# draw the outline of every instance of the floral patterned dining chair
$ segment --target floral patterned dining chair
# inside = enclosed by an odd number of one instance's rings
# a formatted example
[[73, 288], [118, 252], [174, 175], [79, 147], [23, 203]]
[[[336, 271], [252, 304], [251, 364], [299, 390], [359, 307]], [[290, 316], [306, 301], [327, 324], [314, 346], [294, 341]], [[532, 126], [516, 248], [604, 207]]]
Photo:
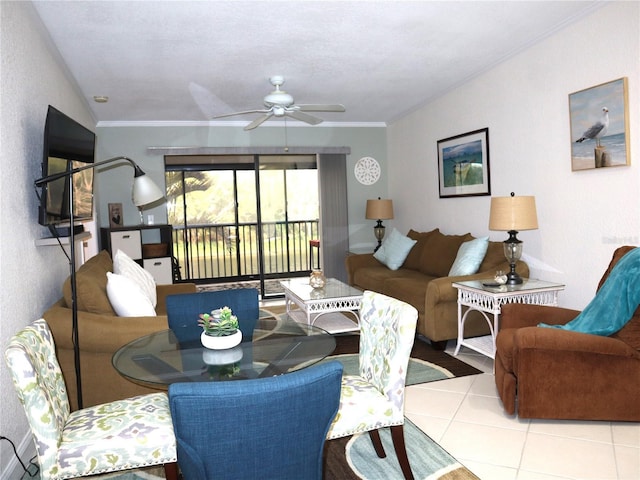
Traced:
[[383, 459], [386, 455], [377, 429], [390, 427], [394, 447], [402, 471], [406, 479], [413, 479], [404, 441], [404, 394], [407, 369], [415, 334], [418, 313], [414, 307], [401, 301], [375, 292], [364, 291], [360, 313], [359, 375], [345, 375], [342, 381], [340, 407], [327, 436], [328, 440], [365, 432], [369, 433], [377, 455]]
[[167, 479], [177, 480], [178, 475], [175, 439], [166, 393], [156, 393], [143, 395], [90, 407], [71, 412], [64, 380], [55, 352], [55, 346], [51, 332], [45, 320], [41, 318], [20, 331], [11, 340], [4, 354], [19, 398], [23, 405], [34, 439], [42, 480], [66, 479], [155, 465], [164, 464]]

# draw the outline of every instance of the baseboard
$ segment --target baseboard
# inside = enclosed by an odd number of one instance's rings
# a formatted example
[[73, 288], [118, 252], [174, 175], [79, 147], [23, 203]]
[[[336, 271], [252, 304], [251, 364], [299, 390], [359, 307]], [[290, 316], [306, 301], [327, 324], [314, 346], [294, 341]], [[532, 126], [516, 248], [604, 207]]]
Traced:
[[[21, 464], [13, 453], [13, 449], [10, 447], [6, 451], [11, 451], [11, 457], [8, 463], [2, 467], [0, 474], [0, 480], [18, 480], [22, 479], [25, 473]], [[29, 461], [36, 455], [33, 439], [31, 432], [29, 431], [19, 444], [16, 447], [17, 453], [23, 463], [27, 466], [29, 465]]]

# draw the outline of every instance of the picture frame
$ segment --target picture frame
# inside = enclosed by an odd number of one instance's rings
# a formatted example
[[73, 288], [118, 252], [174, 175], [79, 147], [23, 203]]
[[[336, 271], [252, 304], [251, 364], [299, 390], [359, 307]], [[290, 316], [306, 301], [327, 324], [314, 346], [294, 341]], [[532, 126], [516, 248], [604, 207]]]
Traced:
[[485, 196], [491, 194], [490, 181], [489, 142], [489, 128], [483, 128], [437, 141], [438, 156], [439, 198], [475, 196]]
[[108, 203], [109, 222], [110, 228], [123, 227], [123, 216], [122, 203]]
[[605, 83], [569, 94], [569, 103], [571, 142], [571, 165], [572, 171], [588, 170], [605, 167], [624, 166], [630, 165], [628, 92], [627, 77], [623, 77]]

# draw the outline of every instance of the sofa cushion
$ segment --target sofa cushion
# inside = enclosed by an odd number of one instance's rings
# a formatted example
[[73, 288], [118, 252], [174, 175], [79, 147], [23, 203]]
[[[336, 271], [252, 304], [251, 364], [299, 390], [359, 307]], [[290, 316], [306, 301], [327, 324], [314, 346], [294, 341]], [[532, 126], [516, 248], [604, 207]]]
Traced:
[[474, 239], [469, 233], [462, 235], [445, 235], [438, 231], [432, 233], [427, 239], [423, 247], [420, 263], [420, 271], [425, 274], [436, 277], [447, 277], [456, 257], [458, 250], [462, 243]]
[[416, 308], [420, 314], [425, 312], [425, 303], [427, 284], [435, 278], [413, 270], [403, 269], [404, 275], [389, 278], [384, 282], [383, 289], [384, 294], [408, 303]]
[[395, 271], [390, 270], [385, 266], [379, 264], [378, 266], [364, 267], [358, 269], [354, 272], [353, 279], [353, 285], [364, 290], [371, 290], [380, 293], [385, 293], [382, 291], [385, 280], [391, 278], [405, 275], [408, 270], [403, 268]]
[[488, 246], [488, 236], [465, 242], [460, 246], [453, 264], [447, 276], [458, 276], [471, 275], [476, 273], [485, 256]]
[[374, 258], [387, 266], [390, 270], [397, 270], [404, 262], [411, 249], [417, 241], [401, 234], [397, 229], [393, 228], [389, 236], [384, 241], [379, 249], [374, 254]]
[[402, 266], [402, 268], [414, 270], [420, 270], [420, 262], [423, 248], [427, 240], [432, 233], [439, 232], [438, 228], [427, 232], [418, 232], [411, 229], [406, 236], [417, 241], [410, 251]]
[[478, 271], [481, 272], [490, 272], [495, 273], [496, 267], [506, 262], [506, 259], [504, 253], [503, 242], [490, 241], [488, 245], [487, 251]]
[[[115, 313], [108, 298], [106, 289], [107, 283], [107, 278], [106, 273], [112, 270], [112, 260], [107, 250], [103, 250], [89, 259], [80, 267], [76, 273], [77, 306], [79, 311], [84, 311], [99, 314], [107, 314], [114, 315]], [[71, 293], [70, 276], [63, 285], [63, 296], [67, 307], [71, 309]]]

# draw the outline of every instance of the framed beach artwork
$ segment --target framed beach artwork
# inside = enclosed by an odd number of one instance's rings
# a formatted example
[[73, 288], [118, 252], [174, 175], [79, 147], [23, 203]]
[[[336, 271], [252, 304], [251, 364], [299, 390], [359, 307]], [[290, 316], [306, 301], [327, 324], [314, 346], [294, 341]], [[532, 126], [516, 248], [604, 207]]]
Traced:
[[570, 94], [569, 99], [571, 142], [571, 161], [572, 171], [618, 166], [626, 166], [630, 164], [627, 78], [623, 77], [606, 83]]
[[440, 198], [490, 195], [489, 138], [488, 128], [484, 128], [437, 141], [438, 152], [439, 194]]

